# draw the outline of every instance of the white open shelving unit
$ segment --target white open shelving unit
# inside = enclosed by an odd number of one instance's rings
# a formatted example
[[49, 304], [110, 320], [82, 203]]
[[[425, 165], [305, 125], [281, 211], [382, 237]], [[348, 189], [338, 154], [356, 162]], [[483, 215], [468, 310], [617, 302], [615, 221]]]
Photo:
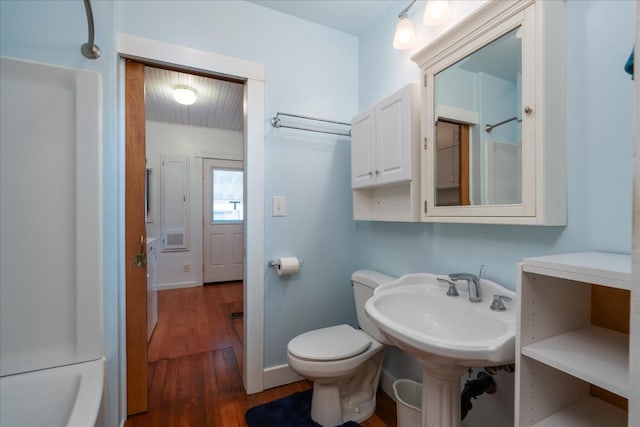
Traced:
[[516, 385], [516, 426], [609, 426], [627, 426], [627, 412], [599, 398], [591, 396], [591, 384], [629, 400], [629, 335], [591, 324], [591, 286], [597, 285], [630, 291], [631, 279], [631, 255], [591, 252], [532, 258], [527, 258], [519, 265], [518, 302], [519, 321], [517, 339]]

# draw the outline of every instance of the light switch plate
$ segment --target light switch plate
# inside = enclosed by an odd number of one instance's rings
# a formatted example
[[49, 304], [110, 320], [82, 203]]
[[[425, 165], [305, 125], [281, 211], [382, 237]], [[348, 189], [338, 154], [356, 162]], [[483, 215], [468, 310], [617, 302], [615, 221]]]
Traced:
[[273, 196], [272, 199], [272, 216], [276, 217], [281, 216], [286, 216], [286, 197], [284, 196]]

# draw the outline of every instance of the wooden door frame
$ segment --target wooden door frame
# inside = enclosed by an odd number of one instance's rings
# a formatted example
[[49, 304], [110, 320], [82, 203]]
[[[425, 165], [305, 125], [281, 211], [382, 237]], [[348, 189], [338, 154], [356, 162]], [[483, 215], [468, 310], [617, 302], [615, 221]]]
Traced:
[[[461, 206], [470, 205], [470, 125], [459, 121], [445, 118], [439, 118], [437, 123], [443, 123], [459, 127], [459, 133], [458, 156], [455, 160], [458, 164], [458, 177], [457, 175], [459, 189], [458, 192], [458, 205]], [[434, 151], [438, 151], [437, 146]]]
[[469, 125], [465, 124], [460, 124], [459, 164], [459, 175], [458, 179], [460, 190], [460, 198], [459, 202], [461, 206], [466, 206], [470, 205], [470, 160], [469, 151], [470, 149], [469, 144], [470, 140], [469, 136], [470, 132]]
[[145, 177], [146, 173], [144, 77], [144, 64], [127, 60], [125, 67], [125, 180], [127, 184], [125, 191], [125, 254], [124, 258], [125, 274], [126, 316], [127, 392], [127, 415], [143, 412], [148, 410], [147, 359], [147, 272], [146, 265], [134, 265], [134, 259], [141, 253], [146, 255], [146, 227], [144, 202], [145, 198]]
[[[127, 58], [154, 65], [176, 68], [183, 71], [228, 76], [244, 81], [245, 114], [244, 121], [245, 209], [249, 214], [245, 215], [245, 268], [243, 284], [244, 306], [244, 349], [243, 380], [245, 391], [249, 394], [260, 392], [264, 389], [264, 270], [264, 91], [265, 68], [263, 64], [243, 60], [121, 33], [118, 33], [117, 40], [118, 53], [122, 61]], [[122, 369], [120, 380], [121, 404], [126, 407], [125, 401], [127, 377], [126, 369]], [[121, 348], [126, 348], [126, 335], [121, 328], [120, 341]], [[120, 238], [124, 241], [125, 224], [120, 220]], [[118, 159], [120, 170], [124, 171], [124, 154]], [[126, 325], [125, 309], [121, 309], [121, 324]], [[120, 287], [122, 294], [126, 288], [126, 283], [121, 282]], [[121, 265], [120, 277], [124, 277], [124, 265]], [[121, 249], [121, 258], [124, 263], [124, 254]], [[121, 87], [125, 86], [121, 77]], [[120, 361], [120, 366], [124, 366], [124, 361]], [[125, 357], [121, 351], [120, 358]], [[126, 305], [126, 301], [120, 301]]]

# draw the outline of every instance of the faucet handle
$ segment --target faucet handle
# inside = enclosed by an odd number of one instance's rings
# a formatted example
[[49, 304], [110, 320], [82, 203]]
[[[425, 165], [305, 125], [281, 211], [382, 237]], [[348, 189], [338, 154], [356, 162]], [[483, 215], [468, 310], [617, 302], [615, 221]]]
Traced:
[[457, 290], [455, 282], [441, 278], [437, 278], [438, 281], [449, 285], [449, 287], [446, 294], [449, 296], [459, 296], [459, 294]]
[[504, 295], [494, 295], [493, 300], [491, 306], [490, 305], [491, 310], [498, 311], [506, 311], [506, 307], [504, 306], [503, 301], [509, 302], [513, 299], [509, 297]]

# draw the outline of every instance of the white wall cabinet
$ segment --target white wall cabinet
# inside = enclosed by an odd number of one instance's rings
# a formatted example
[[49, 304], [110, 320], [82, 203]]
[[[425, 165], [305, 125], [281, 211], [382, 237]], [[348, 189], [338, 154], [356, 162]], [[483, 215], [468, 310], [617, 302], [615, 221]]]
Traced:
[[[515, 426], [584, 426], [627, 426], [627, 411], [620, 408], [630, 396], [629, 365], [629, 292], [631, 281], [631, 260], [629, 255], [588, 252], [525, 259], [519, 266], [518, 295], [519, 322], [516, 343]], [[613, 327], [608, 319], [622, 314], [622, 327]], [[619, 296], [617, 306], [610, 301], [609, 295]], [[606, 308], [594, 311], [594, 307]], [[626, 326], [626, 332], [618, 331]]]
[[[565, 2], [536, 0], [488, 1], [462, 22], [431, 42], [411, 58], [421, 69], [423, 89], [422, 124], [424, 143], [422, 170], [422, 221], [429, 222], [520, 224], [556, 226], [566, 224], [565, 142], [566, 136], [565, 87]], [[437, 164], [449, 162], [452, 152], [439, 152], [436, 146], [438, 121], [467, 124], [470, 131], [468, 177], [471, 203], [441, 201], [438, 195], [442, 176], [437, 174]], [[508, 167], [493, 171], [500, 163], [493, 155], [494, 142], [512, 144], [520, 149], [510, 151]], [[488, 51], [501, 58], [500, 65], [485, 55]]]
[[418, 85], [408, 85], [397, 92], [358, 115], [352, 119], [352, 188], [358, 188], [407, 181], [412, 178], [412, 143], [411, 114], [419, 107], [412, 102], [418, 99]]
[[351, 139], [352, 149], [352, 181], [354, 208], [354, 219], [368, 220], [411, 221], [419, 221], [419, 147], [420, 127], [419, 104], [420, 90], [418, 85], [410, 84], [353, 118]]

